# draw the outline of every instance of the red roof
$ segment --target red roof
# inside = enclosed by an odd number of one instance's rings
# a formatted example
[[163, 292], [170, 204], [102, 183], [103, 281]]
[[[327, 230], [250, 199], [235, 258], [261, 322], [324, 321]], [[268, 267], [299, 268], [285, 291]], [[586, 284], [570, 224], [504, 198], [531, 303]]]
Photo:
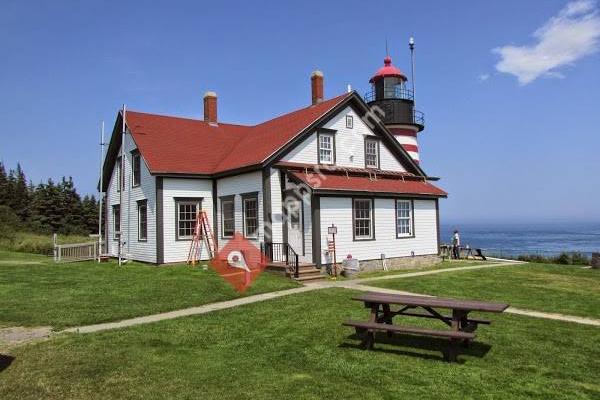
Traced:
[[385, 77], [396, 77], [400, 78], [405, 81], [407, 80], [406, 76], [402, 72], [401, 70], [393, 65], [391, 57], [387, 56], [384, 59], [384, 66], [380, 68], [370, 80], [369, 82], [373, 83], [378, 80]]
[[345, 94], [329, 100], [281, 116], [254, 126], [249, 126], [221, 123], [214, 125], [198, 120], [128, 111], [126, 115], [127, 125], [151, 173], [206, 174], [212, 174], [248, 166], [257, 165], [261, 163], [317, 120], [351, 95]]
[[[371, 171], [371, 176], [365, 175], [360, 176], [347, 174], [341, 174], [337, 172], [331, 173], [321, 170], [319, 174], [310, 172], [290, 171], [292, 175], [313, 189], [320, 191], [340, 191], [363, 192], [422, 195], [440, 197], [448, 196], [446, 192], [421, 178], [391, 178], [388, 176], [378, 176]], [[369, 173], [366, 169], [364, 173]]]

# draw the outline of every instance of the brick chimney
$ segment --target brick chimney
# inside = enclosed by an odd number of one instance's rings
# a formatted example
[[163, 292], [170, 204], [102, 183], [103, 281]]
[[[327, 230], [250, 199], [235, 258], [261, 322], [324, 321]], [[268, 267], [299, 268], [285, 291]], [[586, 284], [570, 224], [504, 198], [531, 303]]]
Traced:
[[318, 70], [312, 72], [311, 77], [312, 104], [314, 105], [319, 103], [323, 101], [324, 97], [323, 92], [324, 94], [323, 85], [323, 73]]
[[204, 96], [204, 121], [209, 123], [216, 124], [217, 122], [217, 94], [211, 91], [207, 91]]

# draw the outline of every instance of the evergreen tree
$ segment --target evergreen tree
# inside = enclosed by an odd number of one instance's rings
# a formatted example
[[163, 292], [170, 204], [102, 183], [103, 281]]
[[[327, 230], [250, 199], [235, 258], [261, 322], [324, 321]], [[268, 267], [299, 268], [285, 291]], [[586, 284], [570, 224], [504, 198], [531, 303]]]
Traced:
[[4, 165], [0, 160], [0, 206], [9, 206], [8, 177]]

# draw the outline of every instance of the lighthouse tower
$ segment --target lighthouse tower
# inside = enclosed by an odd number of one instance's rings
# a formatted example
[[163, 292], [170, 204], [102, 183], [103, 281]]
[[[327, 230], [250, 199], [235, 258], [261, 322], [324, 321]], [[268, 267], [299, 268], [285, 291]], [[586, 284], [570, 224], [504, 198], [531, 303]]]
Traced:
[[387, 56], [384, 59], [384, 66], [380, 68], [370, 80], [373, 89], [365, 95], [365, 100], [370, 107], [378, 106], [383, 112], [382, 122], [388, 129], [413, 159], [418, 163], [420, 160], [417, 136], [424, 128], [424, 118], [422, 113], [414, 109], [414, 92], [407, 87], [407, 78], [402, 71], [393, 65], [391, 57]]

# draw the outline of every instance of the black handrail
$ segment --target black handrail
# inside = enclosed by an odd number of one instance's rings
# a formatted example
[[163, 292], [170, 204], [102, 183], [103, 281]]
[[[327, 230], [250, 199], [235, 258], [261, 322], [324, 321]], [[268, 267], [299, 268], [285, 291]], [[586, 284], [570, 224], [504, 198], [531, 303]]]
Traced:
[[287, 267], [288, 272], [292, 275], [297, 278], [299, 277], [299, 256], [288, 243], [278, 243], [268, 242], [260, 245], [268, 262], [284, 262]]

